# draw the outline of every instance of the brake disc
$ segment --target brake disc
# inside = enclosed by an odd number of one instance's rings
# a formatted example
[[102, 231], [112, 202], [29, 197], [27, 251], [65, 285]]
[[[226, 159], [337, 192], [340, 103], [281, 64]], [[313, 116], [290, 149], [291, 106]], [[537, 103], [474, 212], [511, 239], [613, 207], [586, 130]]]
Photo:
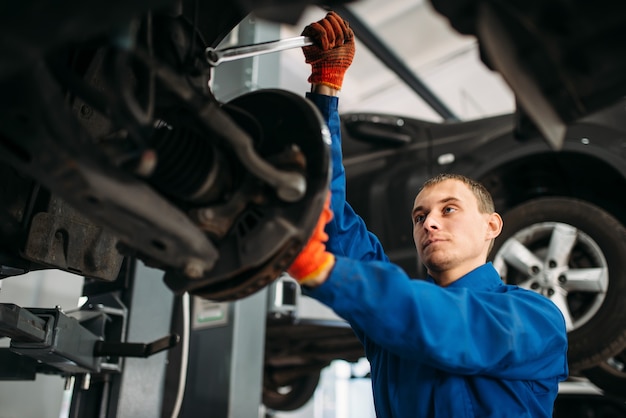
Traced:
[[240, 96], [224, 106], [224, 110], [253, 136], [255, 151], [265, 160], [283, 172], [299, 172], [306, 180], [306, 191], [298, 201], [287, 201], [279, 196], [275, 188], [248, 172], [243, 165], [237, 189], [230, 195], [228, 201], [197, 208], [191, 212], [195, 222], [204, 230], [218, 251], [219, 257], [212, 269], [195, 278], [175, 271], [167, 271], [164, 281], [175, 293], [187, 292], [207, 299], [224, 301], [239, 299], [254, 293], [273, 281], [288, 267], [307, 241], [321, 213], [328, 189], [330, 174], [330, 140], [328, 130], [317, 108], [304, 97], [282, 90], [261, 90]]

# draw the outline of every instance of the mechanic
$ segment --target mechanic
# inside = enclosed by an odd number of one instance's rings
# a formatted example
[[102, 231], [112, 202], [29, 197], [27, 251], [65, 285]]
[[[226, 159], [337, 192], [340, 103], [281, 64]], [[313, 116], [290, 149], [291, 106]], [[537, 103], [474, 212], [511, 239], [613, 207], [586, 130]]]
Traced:
[[420, 417], [551, 417], [559, 383], [567, 377], [567, 338], [564, 319], [560, 311], [548, 298], [513, 285], [506, 285], [486, 257], [502, 228], [502, 221], [487, 190], [477, 182], [459, 175], [440, 175], [426, 182], [416, 196], [412, 215], [414, 239], [418, 254], [427, 269], [428, 277], [424, 280], [410, 279], [403, 270], [389, 261], [379, 242], [345, 200], [345, 175], [342, 163], [338, 96], [345, 72], [351, 64], [355, 50], [353, 33], [348, 23], [331, 11], [322, 19], [307, 26], [301, 34], [314, 38], [314, 45], [302, 48], [307, 61], [313, 69], [309, 80], [313, 88], [307, 95], [320, 109], [331, 132], [333, 169], [330, 196], [310, 240], [287, 271], [301, 283], [304, 293], [322, 302], [348, 321], [363, 344], [370, 364], [374, 401], [377, 417], [415, 418]]

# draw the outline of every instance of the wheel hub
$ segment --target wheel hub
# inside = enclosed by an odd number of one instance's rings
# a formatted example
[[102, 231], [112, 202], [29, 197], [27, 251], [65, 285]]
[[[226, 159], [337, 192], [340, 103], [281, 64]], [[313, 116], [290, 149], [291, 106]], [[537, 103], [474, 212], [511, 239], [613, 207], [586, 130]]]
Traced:
[[570, 225], [558, 222], [541, 222], [523, 228], [505, 242], [495, 256], [494, 265], [506, 282], [537, 292], [551, 299], [561, 310], [564, 315], [569, 331], [580, 327], [596, 314], [604, 299], [608, 285], [607, 263], [599, 246], [586, 234]]

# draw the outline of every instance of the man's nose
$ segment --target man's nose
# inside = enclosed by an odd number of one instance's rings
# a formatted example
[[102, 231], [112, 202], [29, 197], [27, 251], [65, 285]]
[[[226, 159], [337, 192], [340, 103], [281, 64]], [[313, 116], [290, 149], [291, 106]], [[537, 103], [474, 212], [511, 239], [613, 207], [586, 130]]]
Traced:
[[428, 214], [424, 220], [423, 225], [426, 230], [434, 229], [438, 229], [439, 227], [439, 222], [436, 216], [435, 216], [431, 213], [432, 214]]

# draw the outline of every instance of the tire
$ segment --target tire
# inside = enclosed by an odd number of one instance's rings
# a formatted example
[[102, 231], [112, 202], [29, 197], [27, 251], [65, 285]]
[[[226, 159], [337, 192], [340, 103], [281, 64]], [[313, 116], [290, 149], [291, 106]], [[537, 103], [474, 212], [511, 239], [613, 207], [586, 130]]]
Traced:
[[[493, 263], [505, 282], [533, 290], [548, 297], [561, 309], [567, 324], [569, 346], [568, 361], [571, 373], [591, 368], [622, 351], [626, 346], [626, 230], [620, 222], [603, 209], [584, 201], [568, 198], [540, 198], [523, 203], [503, 215], [504, 226], [501, 236], [496, 240], [492, 253]], [[550, 250], [551, 240], [555, 246]]]
[[607, 394], [626, 400], [626, 349], [616, 356], [612, 357], [593, 368], [583, 371], [583, 375]]
[[264, 381], [262, 401], [264, 405], [268, 408], [279, 411], [293, 411], [305, 405], [314, 394], [319, 382], [321, 371], [318, 371], [298, 376], [291, 380], [286, 384], [277, 385], [272, 383], [267, 375]]

